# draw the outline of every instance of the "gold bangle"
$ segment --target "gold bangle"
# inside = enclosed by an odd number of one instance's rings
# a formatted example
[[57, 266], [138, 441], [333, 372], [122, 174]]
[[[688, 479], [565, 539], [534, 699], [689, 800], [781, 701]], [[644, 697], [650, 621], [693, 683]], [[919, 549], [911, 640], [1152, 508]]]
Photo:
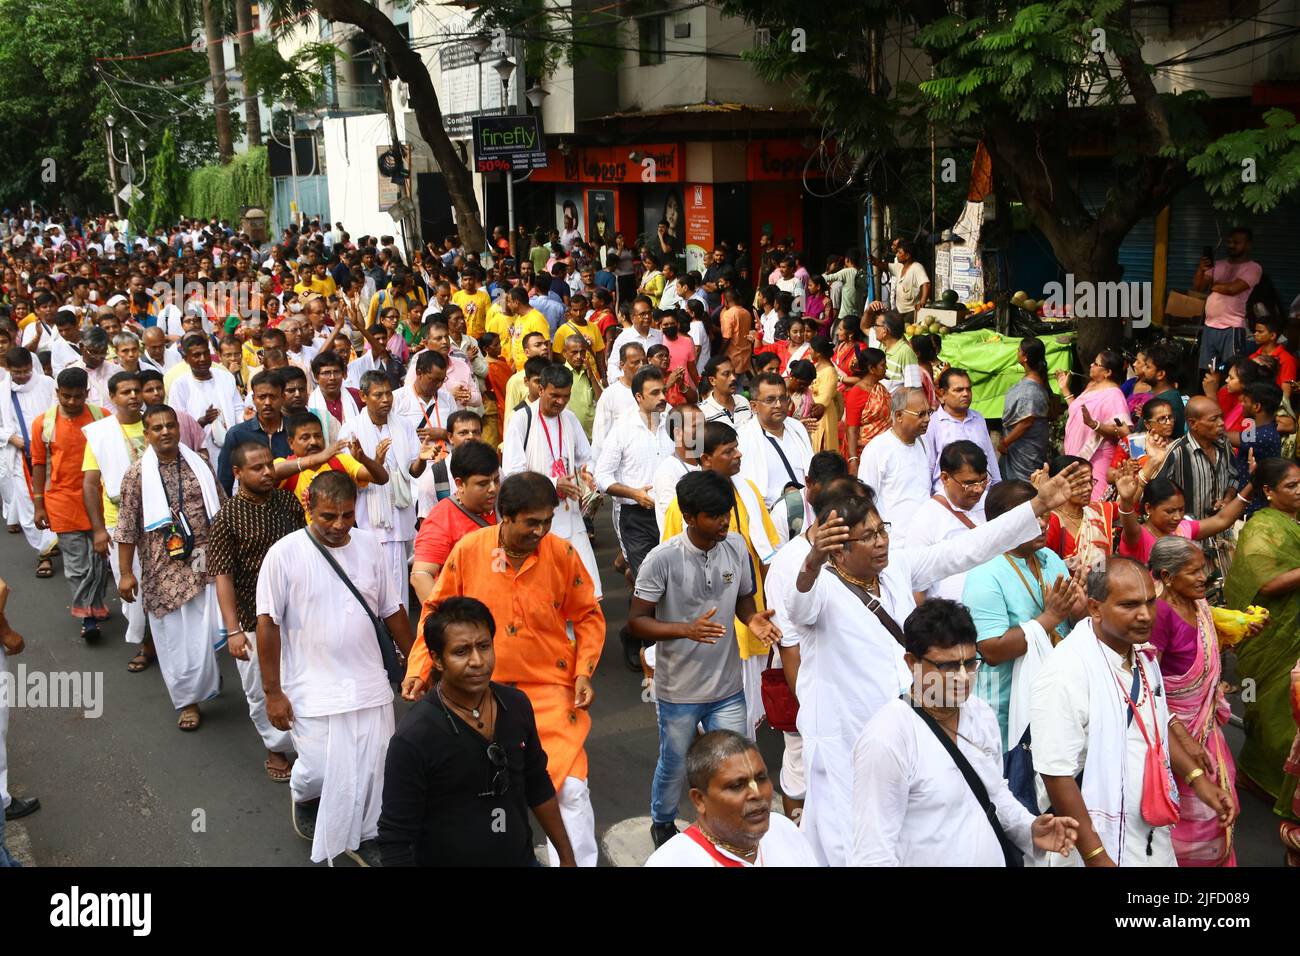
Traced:
[[1095, 849], [1083, 856], [1083, 860], [1086, 862], [1094, 858], [1105, 851], [1104, 844], [1099, 844]]
[[1205, 775], [1205, 772], [1203, 768], [1198, 767], [1183, 778], [1186, 784], [1191, 785], [1198, 778]]

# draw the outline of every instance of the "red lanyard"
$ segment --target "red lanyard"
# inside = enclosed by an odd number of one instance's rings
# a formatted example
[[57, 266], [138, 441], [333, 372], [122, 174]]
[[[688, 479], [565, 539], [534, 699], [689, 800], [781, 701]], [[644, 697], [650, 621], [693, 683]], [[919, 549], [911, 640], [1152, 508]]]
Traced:
[[546, 440], [549, 454], [552, 460], [551, 471], [553, 479], [563, 477], [567, 474], [566, 464], [564, 458], [563, 433], [563, 421], [562, 416], [557, 419], [558, 442], [558, 454], [552, 447], [551, 438], [547, 424], [539, 409], [538, 415]]
[[723, 867], [732, 868], [743, 868], [744, 864], [723, 854], [707, 839], [696, 825], [692, 825], [683, 832], [687, 836], [704, 850], [709, 856]]

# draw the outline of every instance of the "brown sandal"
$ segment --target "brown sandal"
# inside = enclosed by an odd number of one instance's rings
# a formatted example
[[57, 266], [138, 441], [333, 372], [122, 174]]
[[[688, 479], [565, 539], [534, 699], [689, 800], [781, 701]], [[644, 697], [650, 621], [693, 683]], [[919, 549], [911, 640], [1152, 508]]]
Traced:
[[35, 573], [36, 578], [46, 579], [51, 578], [54, 574], [51, 557], [41, 557], [38, 561]]
[[278, 783], [286, 783], [290, 781], [292, 772], [292, 764], [284, 768], [276, 768], [272, 766], [269, 758], [264, 764], [266, 772], [271, 780]]
[[201, 713], [196, 706], [192, 706], [182, 709], [178, 722], [178, 728], [183, 731], [188, 732], [196, 731], [200, 727], [202, 719]]
[[148, 669], [155, 662], [155, 656], [148, 655], [142, 650], [135, 655], [128, 663], [127, 670], [132, 673], [139, 673]]

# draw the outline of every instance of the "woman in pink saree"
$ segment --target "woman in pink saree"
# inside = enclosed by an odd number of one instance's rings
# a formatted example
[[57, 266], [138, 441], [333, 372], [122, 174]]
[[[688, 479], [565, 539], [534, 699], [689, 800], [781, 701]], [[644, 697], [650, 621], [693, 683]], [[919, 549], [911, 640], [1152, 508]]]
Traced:
[[[1230, 710], [1221, 688], [1221, 659], [1216, 630], [1205, 594], [1207, 570], [1203, 551], [1193, 542], [1175, 535], [1159, 539], [1151, 551], [1149, 566], [1158, 586], [1157, 610], [1150, 643], [1158, 652], [1171, 720], [1170, 735], [1179, 737], [1186, 750], [1198, 756], [1199, 770], [1230, 793], [1240, 807], [1235, 788], [1236, 766], [1220, 727], [1228, 721]], [[1236, 866], [1232, 827], [1223, 828], [1214, 812], [1196, 799], [1191, 785], [1179, 777], [1180, 817], [1172, 832], [1175, 853], [1180, 867]]]
[[1062, 452], [1091, 462], [1094, 480], [1092, 501], [1103, 499], [1109, 487], [1107, 473], [1119, 440], [1128, 433], [1132, 424], [1127, 401], [1120, 384], [1124, 373], [1124, 362], [1119, 354], [1109, 349], [1098, 354], [1089, 369], [1087, 386], [1079, 395], [1073, 395], [1069, 388], [1070, 373], [1062, 369], [1057, 375], [1058, 384], [1069, 405]]

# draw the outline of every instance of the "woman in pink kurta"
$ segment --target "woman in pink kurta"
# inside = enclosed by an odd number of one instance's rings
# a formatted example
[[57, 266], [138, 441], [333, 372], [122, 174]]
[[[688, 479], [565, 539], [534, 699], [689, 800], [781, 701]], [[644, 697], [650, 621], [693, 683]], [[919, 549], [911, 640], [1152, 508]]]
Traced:
[[1063, 454], [1077, 456], [1091, 463], [1094, 482], [1092, 500], [1102, 499], [1109, 488], [1107, 475], [1119, 438], [1126, 434], [1132, 424], [1126, 399], [1120, 386], [1125, 367], [1122, 359], [1115, 351], [1107, 350], [1098, 354], [1090, 366], [1087, 387], [1078, 395], [1071, 394], [1069, 387], [1069, 373], [1063, 370], [1057, 376], [1062, 393], [1067, 399], [1069, 409], [1063, 445]]

